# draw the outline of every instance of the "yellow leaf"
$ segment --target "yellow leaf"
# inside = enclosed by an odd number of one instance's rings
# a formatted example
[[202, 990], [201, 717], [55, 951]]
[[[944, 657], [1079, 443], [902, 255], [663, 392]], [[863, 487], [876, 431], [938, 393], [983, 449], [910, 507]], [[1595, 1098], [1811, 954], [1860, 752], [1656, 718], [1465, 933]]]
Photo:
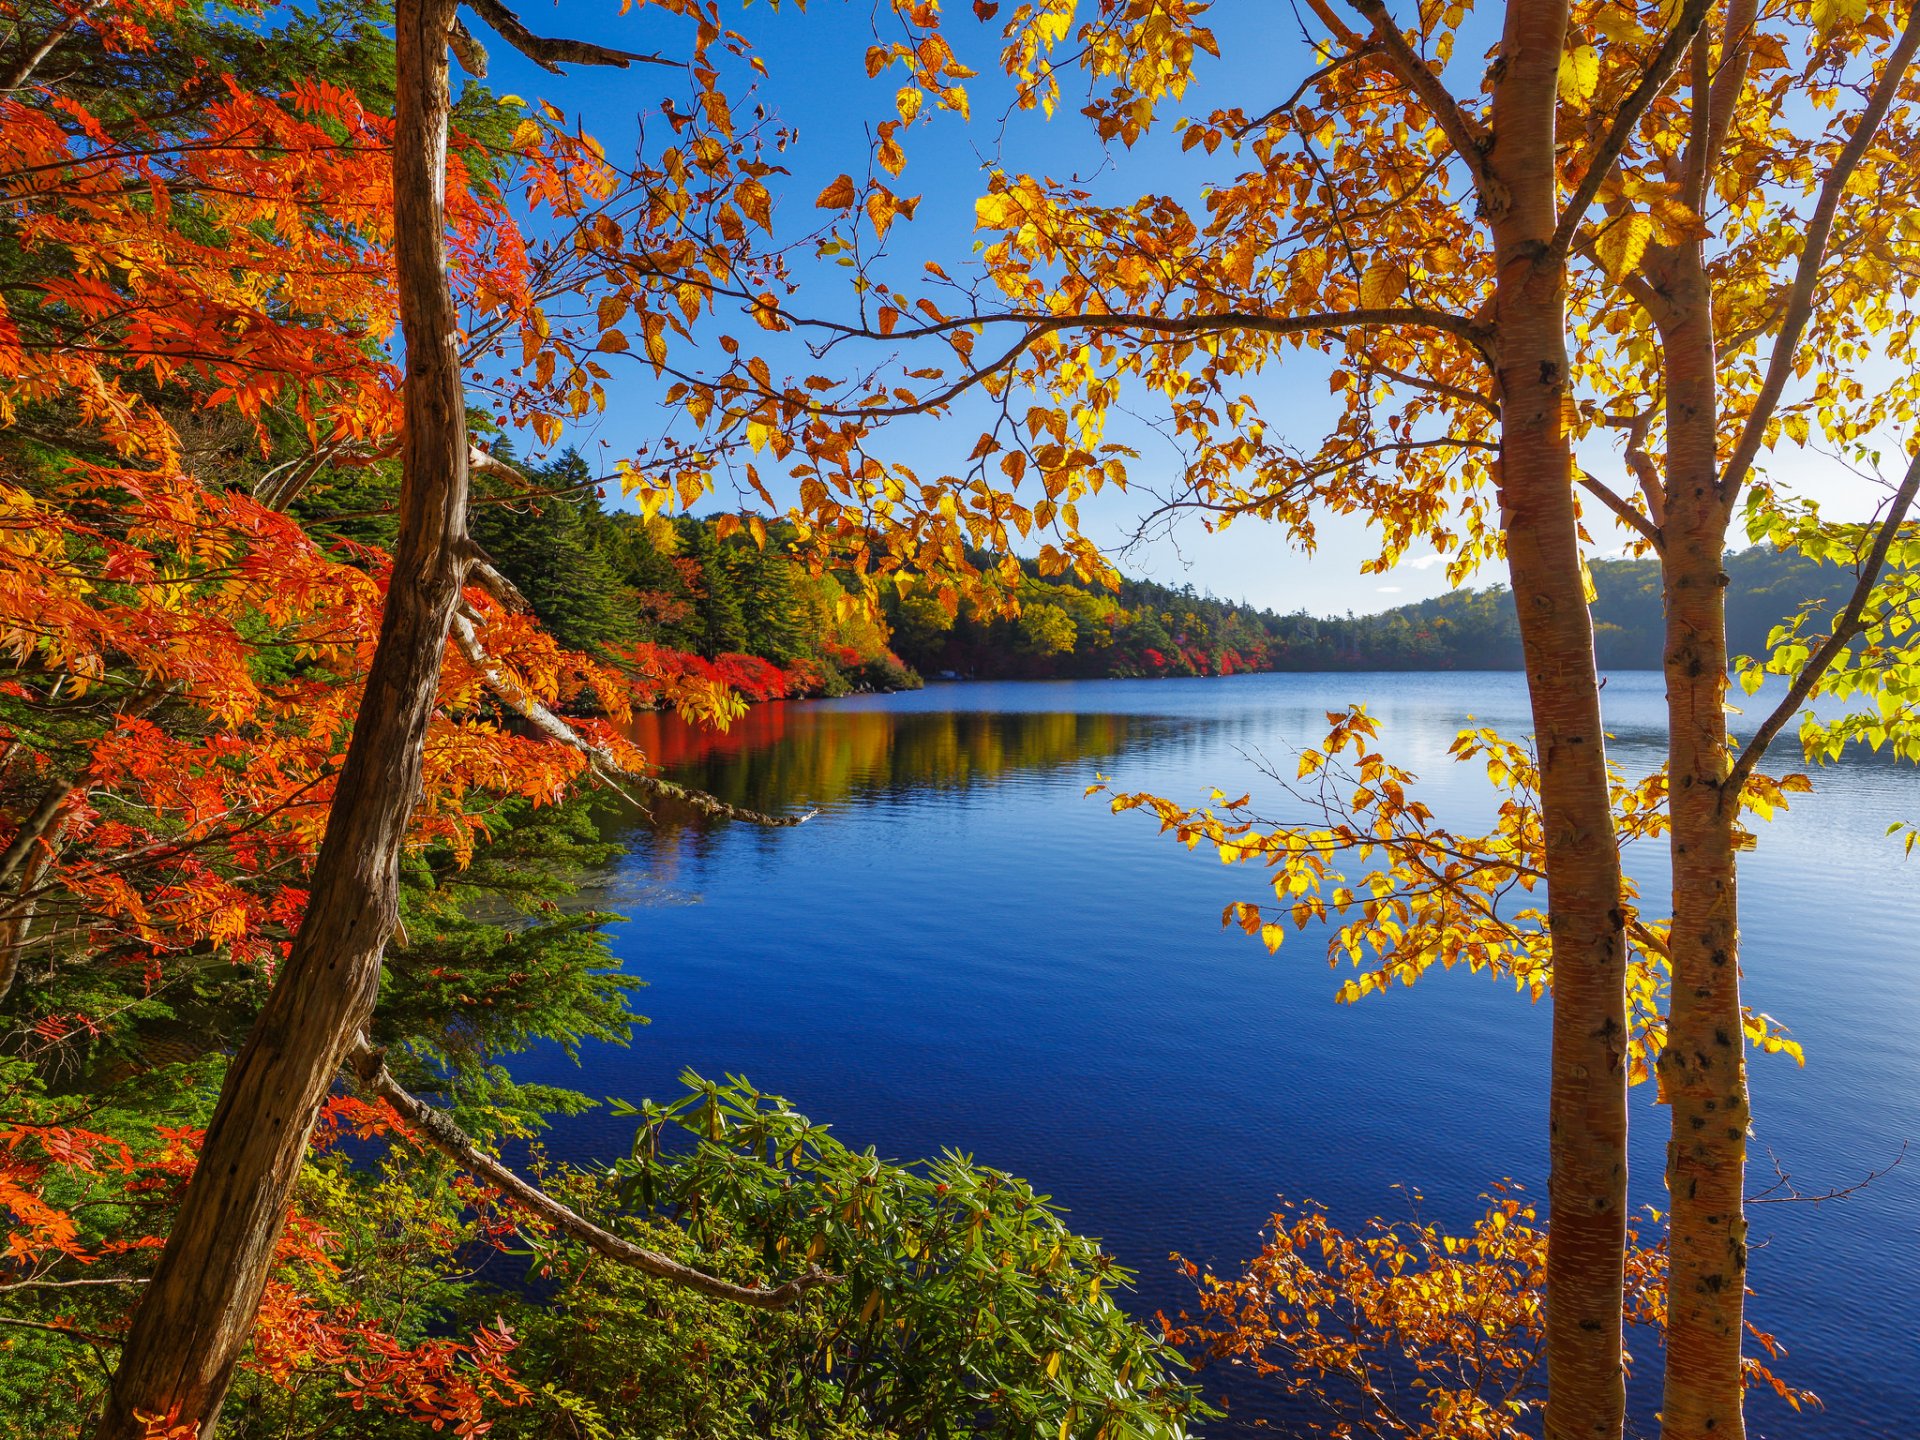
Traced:
[[922, 100], [922, 94], [918, 87], [909, 85], [901, 87], [896, 96], [896, 108], [903, 121], [910, 124], [918, 114]]
[[1592, 45], [1579, 45], [1563, 54], [1559, 70], [1558, 87], [1560, 98], [1571, 103], [1584, 105], [1592, 100], [1598, 88], [1600, 69], [1598, 51]]
[[1812, 0], [1809, 15], [1814, 26], [1823, 36], [1840, 24], [1857, 24], [1865, 19], [1868, 8], [1867, 0]]
[[1387, 307], [1399, 296], [1405, 285], [1405, 270], [1393, 261], [1376, 261], [1363, 274], [1360, 287], [1360, 299], [1362, 307], [1371, 309]]
[[734, 198], [741, 211], [767, 232], [771, 234], [771, 198], [768, 191], [755, 179], [747, 178], [742, 180], [734, 193]]
[[1624, 274], [1637, 266], [1644, 255], [1654, 227], [1651, 217], [1644, 213], [1636, 212], [1604, 230], [1595, 242], [1595, 248], [1608, 272], [1615, 275]]

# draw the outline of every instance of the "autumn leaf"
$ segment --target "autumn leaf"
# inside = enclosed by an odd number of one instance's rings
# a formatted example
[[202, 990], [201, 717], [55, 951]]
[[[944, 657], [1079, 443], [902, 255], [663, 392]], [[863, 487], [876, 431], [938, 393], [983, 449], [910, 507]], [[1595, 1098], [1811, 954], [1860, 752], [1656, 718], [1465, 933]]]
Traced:
[[1562, 55], [1558, 80], [1558, 91], [1561, 99], [1570, 103], [1584, 106], [1592, 100], [1597, 92], [1600, 72], [1600, 60], [1598, 52], [1592, 45], [1583, 44], [1571, 48]]
[[849, 175], [843, 173], [830, 183], [816, 199], [816, 208], [842, 210], [853, 207], [857, 198], [854, 183]]

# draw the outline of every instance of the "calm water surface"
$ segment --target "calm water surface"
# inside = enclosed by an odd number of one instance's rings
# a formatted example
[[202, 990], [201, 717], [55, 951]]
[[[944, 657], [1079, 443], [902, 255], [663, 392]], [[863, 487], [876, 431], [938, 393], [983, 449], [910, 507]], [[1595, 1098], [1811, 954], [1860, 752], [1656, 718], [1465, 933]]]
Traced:
[[[592, 1048], [581, 1073], [542, 1059], [539, 1078], [630, 1098], [673, 1092], [680, 1068], [740, 1073], [833, 1125], [842, 1139], [902, 1159], [953, 1147], [1030, 1178], [1142, 1275], [1130, 1304], [1145, 1314], [1189, 1299], [1169, 1252], [1230, 1269], [1252, 1252], [1277, 1195], [1322, 1201], [1341, 1224], [1406, 1213], [1414, 1186], [1428, 1215], [1463, 1224], [1502, 1176], [1544, 1189], [1547, 1011], [1482, 978], [1436, 972], [1413, 989], [1343, 1007], [1315, 936], [1291, 937], [1278, 956], [1218, 921], [1227, 900], [1261, 898], [1258, 873], [1181, 850], [1139, 814], [1116, 817], [1081, 791], [1101, 771], [1118, 785], [1199, 801], [1211, 786], [1261, 795], [1260, 754], [1291, 771], [1293, 751], [1323, 733], [1325, 711], [1361, 699], [1381, 718], [1387, 754], [1420, 772], [1442, 817], [1463, 824], [1488, 811], [1485, 783], [1444, 757], [1468, 715], [1517, 735], [1528, 728], [1520, 676], [1391, 674], [936, 686], [912, 695], [760, 707], [725, 737], [697, 735], [666, 718], [641, 738], [679, 777], [760, 808], [818, 807], [802, 829], [642, 832], [595, 902], [631, 915], [614, 940], [653, 1021], [630, 1049]], [[1770, 1177], [1768, 1151], [1805, 1192], [1847, 1185], [1920, 1139], [1920, 891], [1887, 826], [1920, 817], [1920, 785], [1911, 773], [1867, 760], [1829, 769], [1742, 865], [1747, 999], [1792, 1026], [1809, 1062], [1755, 1056], [1756, 1189]], [[1753, 1313], [1791, 1348], [1784, 1373], [1825, 1396], [1826, 1411], [1798, 1418], [1767, 1396], [1750, 1407], [1754, 1435], [1899, 1436], [1920, 1412], [1920, 1152], [1848, 1200], [1754, 1208]], [[1661, 678], [1613, 675], [1605, 692], [1615, 757], [1636, 774], [1660, 763]], [[1634, 1093], [1635, 1202], [1659, 1204], [1666, 1117], [1648, 1086]], [[631, 1131], [589, 1114], [555, 1133], [556, 1150], [582, 1161], [624, 1151]], [[1216, 1370], [1203, 1383], [1233, 1396], [1233, 1434], [1260, 1413], [1287, 1418], [1269, 1390]], [[1663, 878], [1664, 852], [1628, 856], [1651, 894]], [[1635, 1391], [1648, 1412], [1659, 1356], [1646, 1353]]]

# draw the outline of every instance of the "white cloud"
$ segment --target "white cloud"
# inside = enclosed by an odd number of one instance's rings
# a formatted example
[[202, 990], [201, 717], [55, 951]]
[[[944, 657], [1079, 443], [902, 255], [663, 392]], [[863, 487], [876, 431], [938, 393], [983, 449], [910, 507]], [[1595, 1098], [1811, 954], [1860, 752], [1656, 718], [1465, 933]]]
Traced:
[[1395, 585], [1384, 585], [1376, 587], [1377, 593], [1386, 594], [1396, 594], [1401, 593], [1403, 587]]

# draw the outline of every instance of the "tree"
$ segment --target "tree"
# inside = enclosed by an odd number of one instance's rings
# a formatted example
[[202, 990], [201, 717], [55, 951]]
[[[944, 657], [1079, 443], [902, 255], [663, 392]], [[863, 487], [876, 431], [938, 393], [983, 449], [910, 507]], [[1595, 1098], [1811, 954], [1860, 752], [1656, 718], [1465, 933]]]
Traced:
[[598, 654], [633, 638], [633, 617], [620, 579], [599, 543], [594, 524], [601, 519], [585, 461], [570, 449], [549, 465], [533, 468], [525, 483], [498, 479], [486, 486], [474, 511], [474, 537], [497, 567], [524, 597], [546, 630], [568, 649]]
[[[542, 433], [595, 398], [603, 367], [555, 364], [541, 305], [572, 292], [569, 242], [531, 258], [492, 177], [506, 176], [567, 223], [600, 230], [624, 183], [581, 136], [477, 107], [497, 150], [448, 130], [445, 41], [479, 59], [448, 5], [408, 9], [399, 140], [320, 64], [276, 100], [216, 72], [208, 84], [233, 103], [131, 115], [94, 115], [57, 92], [6, 97], [1, 173], [32, 273], [7, 293], [29, 359], [0, 371], [1, 496], [11, 542], [0, 551], [0, 622], [11, 661], [0, 690], [0, 958], [44, 957], [14, 989], [30, 1056], [52, 1070], [97, 1040], [141, 1055], [141, 1021], [190, 1019], [167, 1039], [203, 1063], [268, 1000], [225, 1084], [203, 1149], [195, 1094], [174, 1095], [156, 1146], [150, 1113], [111, 1111], [124, 1136], [78, 1130], [25, 1063], [0, 1066], [10, 1100], [0, 1198], [13, 1220], [4, 1288], [63, 1295], [68, 1271], [109, 1259], [82, 1294], [100, 1326], [6, 1316], [45, 1345], [125, 1345], [105, 1431], [209, 1431], [244, 1341], [268, 1383], [310, 1364], [342, 1368], [346, 1397], [398, 1417], [473, 1430], [527, 1394], [510, 1372], [516, 1337], [490, 1319], [443, 1336], [389, 1329], [329, 1284], [328, 1220], [370, 1225], [349, 1203], [318, 1221], [292, 1183], [306, 1153], [342, 1130], [436, 1152], [464, 1178], [420, 1167], [403, 1279], [444, 1297], [461, 1248], [519, 1229], [578, 1266], [616, 1264], [719, 1304], [771, 1311], [811, 1299], [792, 1351], [756, 1359], [748, 1379], [835, 1391], [882, 1414], [914, 1406], [931, 1428], [979, 1424], [981, 1400], [1007, 1389], [1006, 1425], [1095, 1414], [1153, 1435], [1176, 1435], [1192, 1397], [1107, 1292], [1125, 1276], [1090, 1244], [1064, 1234], [1024, 1184], [959, 1165], [913, 1176], [827, 1145], [787, 1111], [780, 1152], [712, 1155], [724, 1194], [698, 1197], [699, 1241], [663, 1210], [635, 1217], [631, 1190], [563, 1175], [555, 1196], [515, 1174], [407, 1084], [469, 1090], [486, 1067], [467, 1047], [616, 1031], [630, 1018], [592, 967], [591, 919], [550, 917], [510, 934], [418, 908], [423, 866], [499, 885], [503, 854], [549, 828], [518, 816], [591, 776], [711, 818], [767, 818], [653, 779], [614, 730], [643, 682], [556, 645], [500, 570], [463, 540], [466, 469], [518, 496], [529, 479], [463, 442], [462, 371], [515, 326], [531, 339], [525, 372], [497, 391]], [[752, 213], [759, 165], [697, 58], [695, 154]], [[107, 50], [146, 43], [126, 11], [46, 14], [55, 53], [77, 33]], [[736, 708], [708, 668], [644, 677], [648, 695], [707, 716]], [[1049, 1356], [980, 1336], [1012, 1307], [1068, 1343]], [[397, 249], [411, 374], [387, 363], [389, 249]], [[488, 19], [545, 64], [613, 53], [534, 37], [490, 6]], [[862, 1266], [857, 1299], [799, 1257], [816, 1253]], [[846, 1188], [884, 1184], [885, 1203], [827, 1222]], [[254, 1383], [252, 1402], [294, 1423], [300, 1400]], [[629, 202], [653, 205], [665, 171], [633, 178]], [[382, 949], [403, 905], [409, 924], [389, 975]], [[885, 1301], [892, 1359], [874, 1354], [875, 1308]], [[321, 1187], [353, 1170], [334, 1158], [302, 1172]], [[733, 265], [724, 233], [691, 267]], [[1023, 1254], [978, 1251], [987, 1224]], [[344, 1057], [364, 1098], [332, 1094]], [[578, 691], [598, 714], [574, 719], [555, 708]], [[389, 224], [390, 165], [410, 199]], [[133, 1331], [116, 1335], [128, 1295], [144, 1295]], [[752, 1229], [761, 1246], [728, 1245], [721, 1225]], [[86, 1388], [63, 1395], [69, 1421], [92, 1406]], [[728, 1199], [757, 1187], [756, 1213], [729, 1213]], [[602, 354], [625, 343], [600, 312]], [[386, 517], [398, 447], [400, 515]], [[380, 94], [380, 35], [366, 60]], [[679, 1183], [653, 1166], [640, 1185]]]
[[[210, 1433], [252, 1326], [314, 1118], [371, 1016], [385, 946], [397, 917], [399, 863], [422, 778], [427, 729], [436, 709], [442, 660], [452, 632], [484, 673], [491, 668], [457, 611], [475, 560], [466, 517], [470, 458], [460, 330], [451, 286], [448, 243], [449, 45], [473, 51], [450, 0], [403, 0], [397, 15], [396, 115], [393, 146], [394, 264], [406, 361], [397, 543], [380, 629], [297, 935], [258, 1019], [227, 1075], [197, 1166], [121, 1354], [97, 1434], [114, 1437], [148, 1434], [155, 1424], [196, 1434]], [[485, 8], [494, 26], [536, 60], [628, 64], [633, 56], [591, 45], [539, 41], [504, 10]], [[371, 1086], [385, 1073], [376, 1058], [361, 1058], [362, 1074]], [[547, 715], [549, 733], [582, 748], [562, 721]], [[748, 1298], [746, 1288], [708, 1282], [718, 1292]]]
[[806, 638], [802, 629], [798, 597], [795, 590], [795, 566], [789, 557], [770, 542], [766, 549], [756, 548], [743, 554], [740, 575], [742, 618], [748, 649], [780, 665], [806, 652]]
[[[1078, 523], [1077, 502], [1126, 476], [1131, 450], [1105, 433], [1124, 403], [1151, 396], [1185, 463], [1150, 520], [1193, 509], [1220, 525], [1265, 518], [1310, 542], [1317, 514], [1362, 514], [1380, 530], [1382, 569], [1423, 540], [1466, 571], [1504, 556], [1517, 608], [1535, 726], [1528, 763], [1488, 738], [1463, 739], [1462, 756], [1531, 779], [1508, 828], [1469, 847], [1492, 872], [1547, 885], [1548, 912], [1490, 916], [1471, 896], [1479, 884], [1432, 849], [1417, 807], [1381, 818], [1404, 842], [1388, 868], [1390, 904], [1433, 919], [1386, 948], [1415, 969], [1467, 953], [1554, 994], [1546, 1305], [1549, 1435], [1617, 1436], [1625, 1419], [1620, 1340], [1626, 1244], [1626, 1086], [1637, 1048], [1654, 1053], [1673, 1112], [1671, 1309], [1663, 1425], [1671, 1437], [1740, 1434], [1746, 1035], [1773, 1033], [1741, 1009], [1733, 884], [1743, 808], [1765, 816], [1802, 781], [1757, 772], [1768, 742], [1822, 689], [1875, 695], [1883, 718], [1804, 736], [1906, 742], [1907, 481], [1870, 526], [1830, 526], [1753, 466], [1817, 417], [1829, 439], [1852, 446], [1914, 413], [1911, 377], [1868, 385], [1855, 372], [1876, 354], [1901, 362], [1910, 345], [1910, 239], [1871, 196], [1909, 183], [1913, 24], [1851, 3], [1767, 11], [1748, 3], [1508, 4], [1479, 101], [1458, 98], [1473, 37], [1464, 5], [1431, 5], [1397, 18], [1381, 0], [1312, 1], [1313, 71], [1271, 110], [1189, 109], [1174, 124], [1192, 164], [1245, 156], [1240, 170], [1207, 175], [1193, 208], [1163, 194], [1109, 204], [1087, 187], [996, 171], [977, 207], [986, 263], [977, 279], [892, 282], [872, 248], [915, 204], [891, 189], [915, 117], [968, 108], [964, 65], [924, 11], [908, 40], [875, 46], [869, 68], [902, 67], [901, 124], [880, 127], [875, 179], [839, 178], [817, 201], [835, 220], [826, 253], [854, 257], [863, 305], [856, 319], [826, 320], [764, 290], [726, 292], [763, 325], [812, 335], [823, 355], [867, 340], [912, 355], [845, 388], [776, 380], [758, 356], [680, 382], [671, 395], [703, 429], [687, 455], [763, 449], [796, 465], [806, 533], [856, 550], [877, 579], [913, 570], [964, 583], [968, 543], [1002, 554], [1035, 533], [1043, 573], [1103, 568]], [[1078, 26], [1060, 5], [1021, 6], [1002, 31], [1014, 105], [1054, 109], [1068, 52], [1089, 75], [1088, 115], [1101, 139], [1130, 146], [1184, 96], [1214, 38], [1187, 5], [1115, 2]], [[1661, 558], [1672, 749], [1663, 774], [1629, 782], [1609, 773], [1586, 590], [1580, 491]], [[1824, 634], [1814, 620], [1785, 634], [1766, 665], [1793, 677], [1786, 702], [1734, 753], [1725, 728], [1724, 549], [1743, 502], [1753, 531], [1853, 562], [1861, 587]], [[961, 476], [927, 479], [875, 460], [876, 432], [893, 415], [948, 414], [976, 398], [992, 417]], [[1330, 368], [1337, 413], [1321, 438], [1301, 445], [1265, 416], [1245, 377], [1308, 349]], [[1675, 861], [1671, 919], [1645, 918], [1619, 864], [1621, 842], [1664, 834]], [[1588, 473], [1574, 446], [1613, 431], [1630, 487]], [[1277, 849], [1245, 848], [1275, 863], [1283, 902], [1303, 873]], [[1206, 831], [1212, 817], [1168, 814], [1183, 835]], [[1338, 885], [1332, 907], [1371, 904]]]

